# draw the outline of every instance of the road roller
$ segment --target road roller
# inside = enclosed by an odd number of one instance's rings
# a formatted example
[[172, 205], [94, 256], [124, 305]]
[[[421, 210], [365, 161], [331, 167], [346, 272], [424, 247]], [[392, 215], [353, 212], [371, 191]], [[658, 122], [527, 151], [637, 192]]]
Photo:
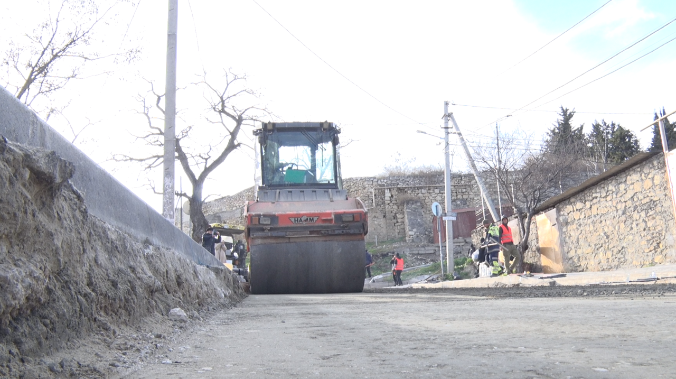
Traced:
[[249, 252], [249, 281], [251, 294], [343, 293], [363, 291], [365, 272], [365, 236], [368, 231], [367, 209], [359, 198], [350, 198], [342, 186], [339, 152], [339, 140], [340, 128], [330, 122], [294, 122], [280, 123], [268, 122], [253, 131], [259, 146], [261, 176], [255, 199], [246, 205], [246, 235]]

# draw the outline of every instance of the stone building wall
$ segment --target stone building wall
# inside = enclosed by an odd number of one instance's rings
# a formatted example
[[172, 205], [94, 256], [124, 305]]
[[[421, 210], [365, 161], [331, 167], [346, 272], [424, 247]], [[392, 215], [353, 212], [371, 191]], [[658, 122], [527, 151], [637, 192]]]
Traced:
[[583, 271], [599, 271], [630, 267], [638, 267], [662, 263], [676, 263], [676, 231], [663, 154], [658, 154], [556, 205], [561, 242], [563, 267], [566, 272]]
[[[369, 212], [369, 233], [366, 238], [368, 242], [391, 240], [407, 240], [423, 243], [432, 243], [432, 203], [437, 202], [443, 206], [445, 202], [444, 172], [404, 176], [348, 178], [343, 180], [343, 186], [351, 197], [358, 197], [363, 201]], [[208, 222], [244, 226], [244, 206], [246, 202], [253, 199], [253, 186], [232, 196], [227, 196], [205, 203], [203, 209]], [[451, 191], [453, 209], [481, 207], [480, 191], [472, 174], [459, 174], [453, 173]], [[416, 216], [411, 218], [417, 225], [406, 225], [406, 205], [409, 201], [420, 204], [409, 210], [409, 214], [414, 211]], [[496, 185], [486, 179], [486, 184], [497, 206]], [[189, 230], [189, 220], [184, 216], [184, 230]]]
[[[423, 241], [428, 243], [432, 243], [432, 216], [431, 205], [436, 201], [444, 207], [445, 201], [444, 172], [426, 174], [404, 176], [349, 178], [344, 180], [344, 187], [350, 196], [359, 197], [369, 209], [369, 234], [366, 241], [406, 239]], [[453, 173], [452, 178], [451, 189], [452, 209], [475, 208], [480, 209], [482, 205], [479, 188], [473, 174], [459, 174]], [[414, 236], [408, 234], [406, 224], [406, 204], [411, 201], [420, 201], [421, 218], [426, 224], [424, 228], [416, 228], [420, 231]], [[491, 196], [497, 204], [497, 194], [496, 185], [489, 181], [487, 176], [484, 180]]]
[[[664, 263], [676, 263], [676, 229], [662, 155], [656, 155], [590, 187], [554, 205], [564, 271], [597, 271]], [[343, 185], [351, 197], [359, 197], [369, 210], [369, 232], [367, 242], [399, 240], [424, 245], [432, 243], [432, 220], [431, 203], [438, 202], [444, 204], [443, 173], [389, 177], [346, 178]], [[246, 201], [253, 199], [253, 187], [205, 204], [204, 209], [209, 221], [232, 225], [244, 225], [243, 211]], [[469, 174], [454, 174], [452, 185], [453, 209], [481, 207], [480, 193], [473, 176]], [[530, 264], [532, 271], [537, 271], [541, 263], [536, 222], [532, 222], [528, 248], [523, 261]], [[467, 252], [471, 240], [456, 240], [455, 257]], [[494, 184], [487, 177], [485, 181], [493, 199], [497, 198]], [[438, 254], [438, 248], [420, 247], [432, 258]], [[189, 222], [184, 216], [184, 224]]]

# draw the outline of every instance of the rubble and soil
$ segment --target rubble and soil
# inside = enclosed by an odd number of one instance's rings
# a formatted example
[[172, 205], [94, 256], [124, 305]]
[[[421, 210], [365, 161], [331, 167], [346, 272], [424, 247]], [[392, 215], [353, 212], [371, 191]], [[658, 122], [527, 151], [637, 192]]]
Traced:
[[[109, 377], [144, 361], [160, 359], [166, 342], [179, 335], [187, 319], [198, 320], [204, 312], [226, 309], [237, 304], [245, 295], [236, 278], [227, 269], [200, 267], [177, 252], [139, 241], [88, 213], [83, 196], [69, 182], [75, 167], [52, 152], [11, 143], [2, 138], [0, 142], [0, 377]], [[179, 307], [185, 317], [173, 322], [168, 317], [169, 311]]]

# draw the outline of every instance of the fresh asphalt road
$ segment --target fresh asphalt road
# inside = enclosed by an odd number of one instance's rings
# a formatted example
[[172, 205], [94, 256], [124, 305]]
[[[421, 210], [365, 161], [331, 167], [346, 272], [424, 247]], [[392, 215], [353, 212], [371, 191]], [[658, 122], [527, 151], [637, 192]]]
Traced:
[[269, 295], [249, 296], [236, 308], [213, 314], [203, 321], [186, 329], [167, 357], [173, 363], [150, 363], [127, 376], [143, 378], [288, 378], [621, 378], [673, 378], [676, 371], [676, 347], [673, 336], [676, 326], [676, 293], [673, 286], [635, 286], [648, 290], [627, 291], [610, 288], [565, 289], [561, 292], [546, 288], [497, 288], [474, 291], [445, 290], [431, 291], [406, 289], [354, 294], [312, 295]]

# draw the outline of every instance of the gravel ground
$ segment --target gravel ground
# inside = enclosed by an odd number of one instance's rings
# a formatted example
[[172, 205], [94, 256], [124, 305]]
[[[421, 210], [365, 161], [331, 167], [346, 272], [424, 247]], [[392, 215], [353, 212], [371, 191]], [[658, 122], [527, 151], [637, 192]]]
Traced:
[[676, 285], [639, 285], [567, 287], [440, 289], [380, 289], [358, 294], [311, 295], [272, 295], [250, 296], [237, 307], [226, 312], [217, 312], [202, 321], [192, 322], [172, 344], [168, 344], [165, 358], [119, 372], [120, 376], [133, 378], [314, 377], [358, 377], [362, 378], [401, 377], [445, 378], [450, 377], [543, 378], [645, 378], [673, 377], [676, 365], [672, 358], [676, 352], [671, 334], [676, 328]]

